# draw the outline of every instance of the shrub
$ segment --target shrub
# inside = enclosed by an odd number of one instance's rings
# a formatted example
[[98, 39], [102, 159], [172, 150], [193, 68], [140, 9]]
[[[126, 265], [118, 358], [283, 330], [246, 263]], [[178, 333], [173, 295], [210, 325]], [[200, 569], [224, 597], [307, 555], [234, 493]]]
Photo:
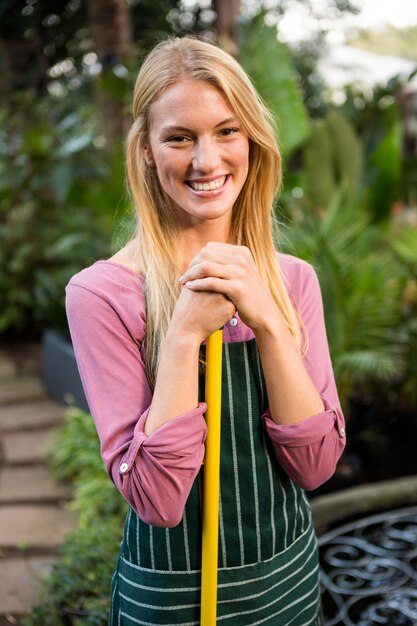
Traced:
[[37, 335], [46, 327], [66, 328], [64, 301], [64, 287], [72, 275], [96, 259], [110, 256], [114, 217], [124, 202], [124, 167], [121, 155], [106, 155], [100, 145], [100, 138], [96, 124], [97, 113], [93, 106], [87, 103], [74, 105], [69, 96], [63, 103], [47, 95], [38, 100], [30, 92], [16, 100], [14, 111], [0, 109], [0, 290], [2, 294], [2, 307], [0, 313], [0, 333], [10, 332], [21, 335]]
[[125, 516], [128, 508], [126, 503], [109, 480], [99, 453], [99, 443], [91, 415], [73, 407], [67, 412], [66, 419], [51, 454], [51, 465], [54, 475], [59, 479], [71, 480], [74, 484], [74, 498], [69, 506], [80, 513], [76, 531], [69, 534], [59, 552], [58, 560], [49, 576], [45, 579], [40, 601], [23, 621], [25, 626], [103, 626], [107, 624], [110, 601], [111, 577], [116, 564]]

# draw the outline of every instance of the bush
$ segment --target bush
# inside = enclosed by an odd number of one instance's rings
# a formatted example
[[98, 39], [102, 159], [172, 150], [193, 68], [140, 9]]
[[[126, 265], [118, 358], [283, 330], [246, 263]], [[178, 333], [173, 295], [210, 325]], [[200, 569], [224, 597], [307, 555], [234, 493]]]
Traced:
[[106, 155], [100, 145], [100, 137], [96, 126], [97, 112], [92, 105], [71, 102], [69, 95], [64, 104], [48, 95], [38, 100], [30, 92], [16, 99], [14, 111], [0, 109], [0, 267], [0, 290], [2, 294], [2, 307], [0, 313], [0, 333], [10, 332], [20, 335], [37, 335], [46, 327], [66, 328], [64, 304], [64, 288], [71, 275], [93, 261], [110, 255], [115, 214], [124, 202], [124, 169], [122, 155]]
[[24, 626], [93, 626], [106, 626], [108, 622], [108, 615], [110, 604], [110, 594], [111, 576], [116, 564], [121, 536], [121, 527], [118, 520], [112, 519], [106, 522], [99, 519], [90, 527], [78, 529], [67, 536], [59, 554], [59, 559], [45, 583], [39, 604], [33, 607], [31, 614], [23, 620]]
[[44, 583], [40, 602], [23, 621], [25, 626], [103, 626], [107, 624], [110, 599], [111, 577], [116, 564], [123, 529], [123, 525], [128, 506], [109, 479], [100, 456], [98, 439], [91, 416], [74, 407], [67, 412], [66, 420], [51, 454], [51, 465], [54, 475], [59, 479], [74, 481], [74, 498], [69, 507], [80, 512], [77, 529], [67, 536], [60, 550], [58, 561]]

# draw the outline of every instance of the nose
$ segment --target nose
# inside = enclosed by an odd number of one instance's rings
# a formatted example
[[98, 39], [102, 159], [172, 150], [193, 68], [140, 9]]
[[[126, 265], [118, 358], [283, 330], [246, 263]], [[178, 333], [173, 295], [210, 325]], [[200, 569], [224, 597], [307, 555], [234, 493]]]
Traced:
[[199, 139], [194, 146], [192, 158], [193, 169], [206, 173], [214, 172], [219, 166], [221, 159], [219, 148], [213, 139]]

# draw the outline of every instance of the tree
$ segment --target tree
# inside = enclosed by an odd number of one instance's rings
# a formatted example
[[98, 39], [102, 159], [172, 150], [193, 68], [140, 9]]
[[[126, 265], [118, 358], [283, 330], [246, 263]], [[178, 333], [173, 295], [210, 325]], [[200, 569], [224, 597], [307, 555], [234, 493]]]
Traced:
[[98, 84], [97, 93], [101, 116], [102, 128], [107, 143], [111, 145], [119, 140], [126, 133], [127, 122], [122, 99], [110, 89], [105, 77], [111, 76], [115, 67], [123, 65], [133, 53], [133, 45], [131, 31], [129, 9], [126, 0], [87, 0], [87, 7], [91, 32], [94, 43], [98, 61], [102, 67], [102, 79]]
[[230, 53], [236, 56], [238, 51], [237, 19], [240, 12], [241, 6], [240, 0], [214, 0], [213, 2], [215, 11], [217, 15], [216, 20], [216, 27], [218, 40], [222, 47]]

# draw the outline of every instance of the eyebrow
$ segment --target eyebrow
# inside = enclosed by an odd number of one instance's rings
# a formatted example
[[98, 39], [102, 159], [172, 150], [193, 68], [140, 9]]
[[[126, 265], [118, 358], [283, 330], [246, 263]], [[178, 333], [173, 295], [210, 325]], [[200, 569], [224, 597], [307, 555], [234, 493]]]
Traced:
[[[177, 125], [171, 126], [165, 126], [161, 128], [161, 133], [184, 132], [188, 132], [192, 129], [186, 127]], [[234, 123], [238, 123], [239, 121], [237, 117], [233, 116], [222, 121], [216, 124], [214, 128], [218, 128], [224, 125]]]

